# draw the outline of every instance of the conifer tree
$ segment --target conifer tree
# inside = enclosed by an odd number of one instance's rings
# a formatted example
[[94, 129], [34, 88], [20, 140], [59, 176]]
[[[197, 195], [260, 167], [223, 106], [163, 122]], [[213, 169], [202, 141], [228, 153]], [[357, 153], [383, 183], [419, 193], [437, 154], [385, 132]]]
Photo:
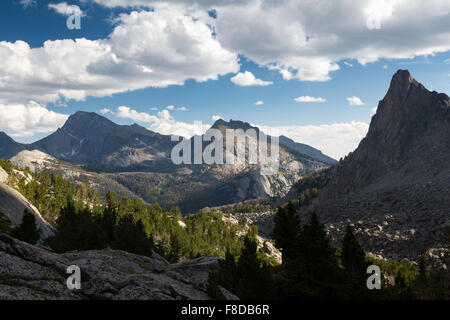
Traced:
[[35, 218], [33, 214], [26, 209], [25, 208], [21, 224], [12, 230], [11, 235], [13, 237], [31, 244], [36, 244], [40, 237], [40, 231], [37, 227]]
[[270, 268], [264, 263], [258, 259], [257, 250], [257, 243], [256, 236], [251, 230], [244, 240], [244, 246], [238, 261], [237, 270], [239, 277], [239, 281], [237, 287], [237, 294], [242, 299], [268, 299], [273, 298], [274, 292], [273, 280]]
[[150, 238], [148, 238], [141, 220], [134, 221], [132, 214], [128, 214], [121, 217], [118, 222], [116, 226], [115, 235], [115, 241], [112, 245], [114, 249], [122, 250], [141, 255], [151, 256], [151, 249], [153, 248], [153, 244]]
[[363, 298], [366, 292], [365, 287], [367, 265], [365, 251], [356, 238], [351, 227], [348, 224], [342, 245], [342, 263], [345, 270], [346, 281], [351, 298]]
[[289, 264], [289, 260], [293, 260], [295, 255], [296, 248], [296, 244], [298, 240], [299, 233], [301, 229], [300, 222], [295, 209], [290, 201], [289, 204], [284, 208], [280, 207], [274, 219], [275, 225], [273, 230], [272, 237], [275, 242], [275, 246], [282, 250], [282, 259], [283, 265], [287, 266]]
[[312, 297], [317, 296], [331, 298], [337, 296], [337, 288], [340, 283], [339, 272], [339, 268], [335, 250], [331, 245], [330, 241], [327, 237], [324, 225], [319, 222], [317, 216], [313, 211], [309, 223], [303, 226], [298, 243], [298, 252], [296, 262], [297, 267], [298, 265], [297, 281], [303, 281], [305, 287], [309, 287]]

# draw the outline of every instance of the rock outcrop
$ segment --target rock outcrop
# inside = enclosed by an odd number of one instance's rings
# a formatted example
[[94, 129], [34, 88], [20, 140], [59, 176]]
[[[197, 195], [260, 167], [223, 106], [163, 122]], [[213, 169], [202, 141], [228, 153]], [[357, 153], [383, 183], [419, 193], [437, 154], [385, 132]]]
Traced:
[[[146, 257], [110, 249], [59, 254], [19, 241], [4, 234], [0, 234], [0, 299], [54, 300], [59, 299], [103, 299], [126, 300], [172, 300], [176, 299], [203, 300], [210, 299], [206, 290], [209, 273], [218, 267], [219, 258], [210, 256], [200, 258], [177, 264], [170, 264], [155, 252], [151, 257]], [[68, 290], [66, 283], [68, 277], [67, 268], [72, 265], [77, 265], [81, 271], [81, 290]], [[223, 299], [233, 299], [237, 297], [223, 290]]]
[[438, 247], [450, 225], [450, 98], [445, 94], [429, 91], [422, 85], [412, 78], [408, 70], [399, 70], [393, 77], [388, 93], [379, 104], [377, 113], [373, 116], [368, 134], [361, 142], [358, 148], [328, 172], [330, 179], [310, 208], [318, 213], [322, 222], [326, 223], [331, 234], [336, 241], [341, 241], [347, 223], [353, 224], [356, 232], [367, 250], [398, 260], [404, 258], [415, 259], [422, 253], [429, 249]]
[[2, 182], [7, 182], [8, 176], [0, 167], [0, 213], [3, 218], [7, 218], [10, 227], [15, 227], [20, 224], [25, 210], [27, 210], [33, 214], [35, 218], [37, 227], [41, 230], [41, 239], [48, 238], [54, 234], [53, 228], [51, 226], [41, 215], [37, 208], [30, 203], [21, 193]]
[[5, 183], [7, 181], [8, 177], [8, 173], [1, 167], [0, 168], [0, 183]]

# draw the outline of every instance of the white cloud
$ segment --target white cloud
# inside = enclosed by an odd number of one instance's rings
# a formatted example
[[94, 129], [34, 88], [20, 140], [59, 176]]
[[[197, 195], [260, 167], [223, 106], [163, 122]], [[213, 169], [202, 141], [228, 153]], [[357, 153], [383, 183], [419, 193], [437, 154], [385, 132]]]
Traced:
[[371, 109], [372, 114], [375, 114], [377, 112], [377, 108], [379, 107], [376, 106], [372, 108]]
[[186, 3], [192, 5], [200, 5], [201, 7], [212, 8], [218, 6], [229, 5], [233, 5], [247, 2], [250, 0], [167, 0], [163, 1], [147, 0], [93, 0], [97, 3], [109, 8], [118, 7], [145, 7], [150, 8], [154, 6], [159, 2], [174, 3]]
[[170, 85], [182, 85], [188, 78], [200, 82], [217, 79], [221, 75], [238, 72], [239, 68], [237, 54], [223, 48], [213, 36], [210, 28], [203, 20], [195, 19], [195, 12], [187, 12], [179, 6], [161, 6], [153, 12], [143, 11], [120, 15], [113, 31], [106, 39], [92, 40], [82, 39], [49, 40], [44, 42], [42, 47], [32, 48], [24, 41], [9, 42], [0, 41], [0, 103], [25, 103], [30, 99], [45, 103], [73, 99], [78, 101], [83, 100], [88, 96], [100, 97], [148, 87], [166, 87]]
[[354, 67], [352, 66], [354, 65], [346, 61], [344, 61], [344, 64], [350, 67]]
[[233, 83], [239, 86], [266, 86], [274, 84], [272, 83], [274, 82], [268, 81], [264, 81], [260, 79], [257, 79], [251, 72], [247, 71], [243, 72], [245, 73], [239, 73], [230, 79]]
[[36, 4], [36, 0], [20, 0], [19, 3], [25, 8], [26, 8], [35, 4]]
[[260, 106], [260, 105], [264, 105], [264, 102], [261, 100], [260, 100], [256, 102], [255, 105]]
[[[355, 60], [363, 65], [383, 58], [390, 59], [402, 59], [433, 54], [450, 50], [450, 20], [448, 16], [450, 12], [450, 2], [442, 0], [421, 1], [417, 0], [338, 0], [334, 1], [324, 0], [308, 1], [288, 0], [164, 0], [172, 5], [206, 9], [214, 8], [217, 12], [217, 18], [208, 22], [214, 27], [220, 44], [233, 52], [241, 54], [260, 65], [279, 71], [285, 79], [295, 79], [307, 81], [326, 81], [330, 79], [330, 73], [339, 69], [338, 62], [344, 60]], [[157, 2], [150, 0], [94, 0], [108, 7], [144, 5], [148, 7], [157, 5]], [[381, 30], [367, 28], [368, 23], [375, 15], [381, 19]]]
[[321, 103], [326, 102], [326, 99], [325, 99], [321, 97], [303, 96], [301, 96], [294, 99], [297, 102], [314, 102], [318, 103], [317, 102]]
[[62, 114], [51, 111], [45, 107], [33, 101], [31, 101], [26, 104], [0, 104], [0, 131], [3, 131], [12, 136], [32, 136], [37, 133], [46, 133], [54, 131], [58, 128], [63, 126], [68, 117], [67, 115]]
[[353, 97], [348, 97], [346, 98], [350, 106], [360, 106], [364, 105], [364, 104], [360, 98], [356, 96], [351, 96]]
[[[310, 81], [325, 81], [330, 79], [330, 73], [339, 69], [337, 62], [344, 60], [355, 60], [363, 65], [383, 58], [390, 59], [400, 59], [433, 54], [450, 50], [450, 2], [439, 0], [422, 1], [418, 0], [389, 0], [385, 1], [373, 0], [364, 1], [354, 0], [331, 1], [327, 0], [306, 1], [290, 0], [279, 1], [273, 0], [256, 0], [245, 2], [241, 5], [231, 5], [216, 8], [218, 13], [216, 24], [217, 39], [227, 48], [243, 55], [257, 63], [280, 71], [285, 79], [296, 79]], [[371, 30], [367, 26], [367, 22], [375, 13], [381, 17], [381, 30]]]
[[450, 58], [449, 58], [443, 61], [445, 62], [443, 63], [450, 64]]
[[213, 115], [212, 118], [213, 121], [216, 121], [220, 119], [223, 119], [222, 116], [218, 115]]
[[109, 113], [113, 113], [112, 112], [111, 110], [107, 108], [104, 108], [100, 110], [100, 113], [104, 115]]
[[170, 105], [165, 108], [168, 110], [173, 110], [176, 108], [172, 105]]
[[159, 110], [159, 109], [155, 107], [151, 107], [150, 109], [151, 111], [155, 111]]
[[53, 4], [49, 4], [47, 8], [52, 9], [59, 14], [63, 15], [64, 16], [69, 16], [74, 15], [83, 16], [85, 15], [83, 11], [81, 10], [79, 6], [75, 5], [70, 5], [65, 2], [60, 2], [62, 3]]
[[182, 106], [183, 107], [178, 107], [177, 110], [180, 111], [188, 111], [188, 109], [186, 107]]
[[[158, 121], [159, 119], [157, 116], [148, 114], [148, 113], [143, 112], [139, 112], [127, 106], [119, 106], [114, 114], [115, 115], [121, 118], [135, 120], [133, 121], [144, 123], [149, 123]], [[158, 115], [162, 112], [167, 110], [164, 110], [160, 112], [159, 111]]]
[[126, 106], [120, 106], [114, 114], [116, 116], [125, 119], [130, 119], [137, 122], [149, 124], [148, 129], [165, 135], [177, 135], [189, 138], [195, 135], [200, 135], [210, 128], [210, 124], [201, 125], [191, 124], [183, 122], [179, 122], [175, 120], [167, 109], [158, 112], [156, 116], [143, 112], [139, 112]]
[[367, 123], [353, 121], [349, 123], [339, 123], [319, 125], [291, 126], [276, 126], [276, 127], [256, 125], [265, 132], [272, 130], [278, 131], [280, 135], [284, 135], [298, 142], [307, 144], [322, 151], [324, 153], [336, 159], [343, 157], [350, 152], [355, 150], [359, 143], [366, 136], [369, 126]]

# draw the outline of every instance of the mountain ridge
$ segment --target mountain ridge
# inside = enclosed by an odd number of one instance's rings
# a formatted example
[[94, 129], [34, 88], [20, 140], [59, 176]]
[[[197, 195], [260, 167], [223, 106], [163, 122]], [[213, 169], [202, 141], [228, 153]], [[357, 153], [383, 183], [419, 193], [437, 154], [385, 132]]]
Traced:
[[[78, 112], [68, 118], [64, 126], [48, 136], [32, 144], [26, 145], [18, 145], [19, 154], [11, 157], [16, 165], [28, 165], [34, 167], [37, 162], [43, 162], [38, 167], [55, 170], [76, 182], [82, 182], [81, 177], [88, 180], [93, 188], [102, 183], [106, 184], [122, 195], [128, 195], [140, 197], [148, 202], [159, 202], [165, 206], [177, 205], [185, 212], [192, 212], [207, 206], [223, 205], [255, 198], [263, 198], [283, 196], [297, 179], [317, 170], [331, 165], [297, 150], [294, 141], [291, 146], [280, 145], [280, 170], [273, 176], [267, 176], [261, 173], [262, 163], [253, 164], [249, 163], [228, 165], [188, 164], [175, 165], [171, 159], [172, 148], [179, 142], [171, 141], [171, 137], [156, 133], [137, 125], [125, 126], [119, 125], [95, 113]], [[220, 120], [215, 122], [211, 128], [218, 128], [224, 132], [228, 129], [241, 129], [245, 131], [254, 128], [258, 134], [259, 129], [245, 122], [233, 120], [228, 121]], [[47, 157], [38, 152], [42, 152], [58, 160], [44, 161]], [[196, 137], [192, 137], [189, 142], [194, 147]], [[209, 143], [203, 140], [202, 145], [203, 151]], [[247, 160], [250, 150], [246, 149], [245, 156]], [[323, 153], [311, 147], [319, 156]], [[30, 159], [34, 154], [40, 159]], [[272, 140], [268, 139], [269, 146]]]
[[[450, 136], [450, 99], [446, 94], [429, 91], [411, 76], [408, 70], [399, 70], [392, 78], [390, 86], [385, 96], [379, 103], [378, 110], [372, 118], [368, 133], [356, 149], [336, 165], [323, 173], [327, 177], [325, 185], [321, 187], [318, 197], [304, 207], [303, 210], [315, 211], [326, 225], [329, 233], [335, 240], [342, 237], [347, 224], [351, 225], [365, 248], [386, 258], [397, 260], [404, 258], [416, 260], [421, 254], [430, 249], [442, 247], [442, 242], [447, 230], [450, 226]], [[302, 184], [300, 180], [287, 195], [286, 200], [293, 199], [302, 191]]]

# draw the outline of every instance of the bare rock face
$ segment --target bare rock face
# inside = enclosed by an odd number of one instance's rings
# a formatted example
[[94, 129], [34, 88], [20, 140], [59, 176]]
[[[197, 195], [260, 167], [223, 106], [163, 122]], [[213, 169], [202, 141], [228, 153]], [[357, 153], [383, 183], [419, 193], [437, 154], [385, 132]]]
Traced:
[[0, 168], [0, 183], [5, 183], [7, 181], [8, 177], [8, 175], [6, 171], [1, 167]]
[[[49, 223], [43, 218], [37, 208], [32, 205], [23, 195], [16, 190], [5, 184], [0, 181], [0, 213], [8, 219], [11, 227], [15, 227], [21, 223], [24, 212], [24, 210], [27, 210], [33, 214], [35, 218], [37, 226], [41, 231], [41, 238], [44, 239], [49, 237], [53, 235], [54, 233], [53, 229]], [[2, 175], [0, 171], [0, 176]]]
[[19, 167], [24, 168], [29, 167], [31, 171], [38, 170], [51, 166], [52, 163], [56, 163], [57, 161], [56, 159], [38, 150], [23, 150], [10, 159], [9, 160], [15, 165]]
[[390, 258], [397, 259], [408, 258], [413, 259], [430, 248], [438, 247], [444, 236], [446, 230], [450, 225], [450, 98], [445, 94], [429, 91], [422, 85], [412, 78], [408, 70], [399, 70], [393, 77], [388, 93], [379, 104], [377, 113], [373, 116], [368, 134], [361, 142], [358, 148], [330, 171], [330, 180], [313, 204], [311, 208], [317, 212], [335, 240], [341, 241], [347, 223], [353, 224], [367, 250]]
[[[19, 241], [4, 234], [0, 234], [0, 299], [48, 299], [52, 300], [61, 299], [77, 299], [172, 300], [176, 299], [203, 300], [211, 299], [206, 292], [207, 281], [209, 273], [218, 267], [219, 258], [210, 256], [172, 265], [154, 252], [151, 258], [111, 249], [57, 254]], [[65, 272], [70, 265], [77, 265], [81, 270], [81, 290], [69, 290], [65, 284], [69, 275]]]

